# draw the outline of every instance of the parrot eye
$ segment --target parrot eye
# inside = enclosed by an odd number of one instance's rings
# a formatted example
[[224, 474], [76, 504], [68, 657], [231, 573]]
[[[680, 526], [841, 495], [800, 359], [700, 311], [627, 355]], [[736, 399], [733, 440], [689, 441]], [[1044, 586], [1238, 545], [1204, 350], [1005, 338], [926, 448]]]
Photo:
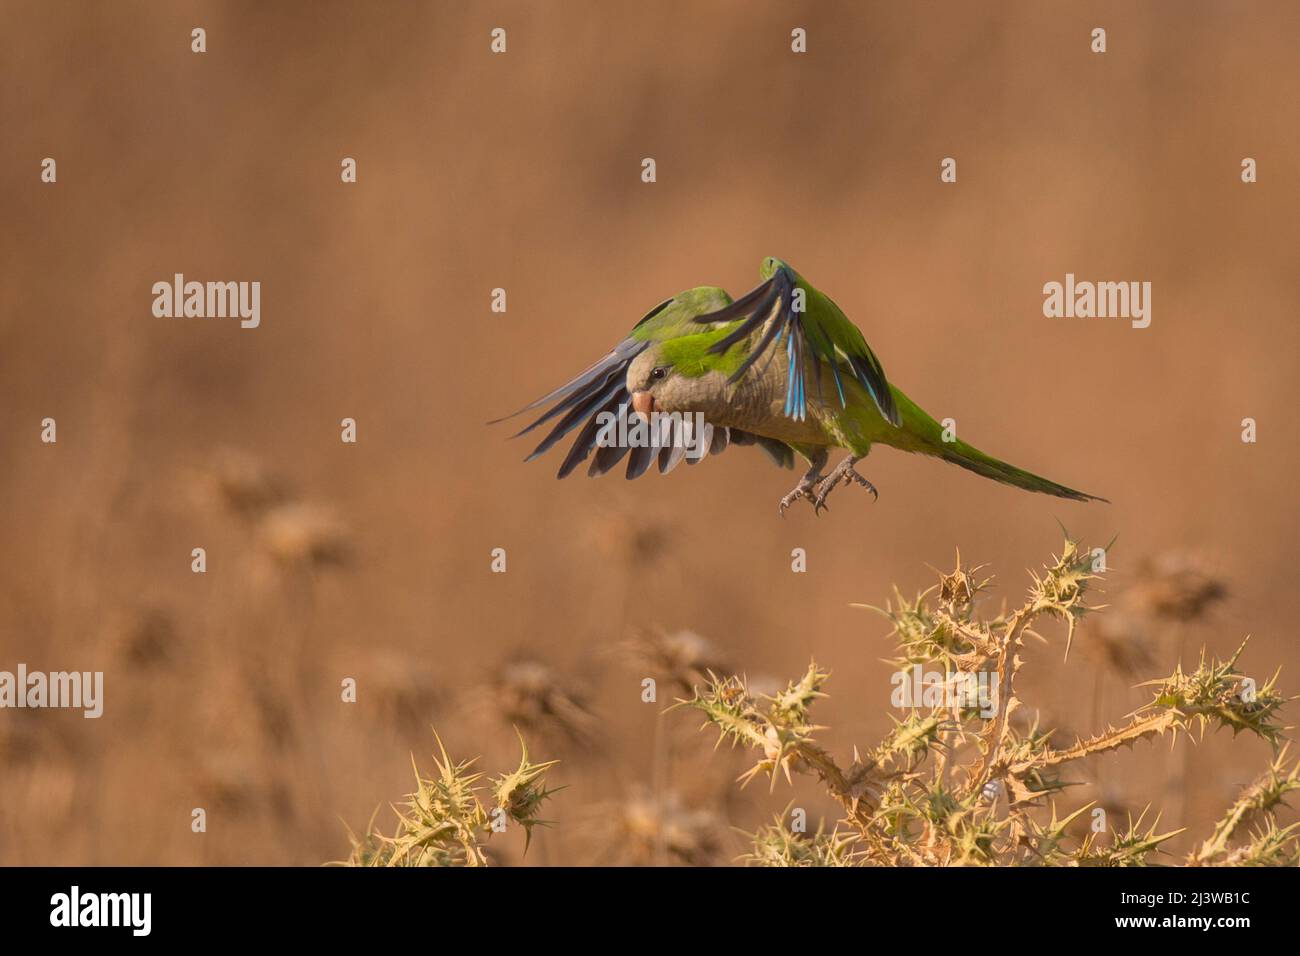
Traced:
[[651, 380], [661, 380], [666, 377], [668, 369], [662, 366], [660, 367], [656, 367], [651, 371]]

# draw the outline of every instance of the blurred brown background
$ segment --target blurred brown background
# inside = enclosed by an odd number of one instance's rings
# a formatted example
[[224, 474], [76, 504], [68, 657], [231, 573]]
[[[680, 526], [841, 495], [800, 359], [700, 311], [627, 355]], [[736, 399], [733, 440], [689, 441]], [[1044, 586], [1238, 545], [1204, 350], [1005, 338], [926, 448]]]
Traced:
[[[0, 864], [317, 863], [347, 855], [346, 834], [410, 788], [410, 753], [428, 770], [434, 725], [455, 757], [483, 754], [487, 771], [513, 767], [517, 723], [563, 785], [526, 859], [518, 833], [493, 843], [502, 863], [728, 862], [739, 849], [729, 826], [754, 827], [792, 799], [787, 785], [735, 794], [739, 756], [717, 755], [693, 719], [639, 701], [641, 669], [619, 650], [628, 639], [697, 632], [709, 658], [763, 681], [797, 677], [813, 655], [834, 673], [819, 716], [837, 755], [889, 726], [886, 623], [848, 605], [924, 588], [955, 553], [991, 565], [1009, 602], [1060, 541], [1057, 520], [1091, 544], [1119, 535], [1107, 597], [1209, 579], [1228, 594], [1186, 625], [1143, 624], [1150, 654], [1134, 676], [1105, 661], [1095, 626], [1062, 664], [1060, 644], [1032, 650], [1024, 685], [1047, 725], [1087, 734], [1143, 701], [1130, 685], [1254, 633], [1245, 668], [1298, 688], [1295, 471], [1300, 7], [1277, 3], [644, 3], [552, 2], [49, 4], [3, 3], [0, 282], [1, 668], [105, 670], [106, 714], [0, 711]], [[943, 464], [879, 448], [863, 466], [882, 498], [841, 490], [830, 518], [774, 508], [793, 480], [749, 448], [665, 477], [553, 480], [559, 456], [522, 466], [527, 447], [485, 424], [584, 368], [664, 296], [700, 283], [747, 291], [765, 254], [785, 257], [836, 299], [865, 332], [894, 382], [979, 448], [1115, 502], [1089, 507], [1008, 489]], [[1139, 811], [1148, 802], [1198, 835], [1268, 758], [1259, 743], [1212, 738], [1189, 755], [1150, 745], [1095, 767], [1100, 782], [1066, 798]], [[179, 271], [192, 280], [261, 280], [262, 324], [153, 318], [151, 284]], [[1152, 281], [1153, 324], [1042, 317], [1042, 284], [1070, 272], [1082, 279]], [[813, 818], [834, 810], [803, 786], [794, 792]], [[958, 184], [939, 184], [943, 156], [958, 158]], [[358, 159], [359, 183], [339, 183], [342, 157]], [[493, 547], [508, 549], [508, 574], [488, 573]], [[341, 418], [359, 421], [358, 445], [339, 442]], [[508, 54], [487, 51], [494, 26], [508, 29]], [[489, 312], [490, 289], [508, 289], [509, 313]], [[58, 419], [58, 445], [38, 441], [43, 417]], [[208, 809], [208, 833], [190, 833], [190, 808]], [[808, 54], [790, 53], [792, 27], [808, 29]], [[1092, 27], [1108, 29], [1108, 53], [1089, 52]], [[345, 676], [359, 680], [358, 704], [338, 701]], [[1259, 183], [1240, 183], [1244, 156], [1259, 160]], [[809, 573], [790, 573], [794, 546], [808, 549]], [[190, 550], [207, 548], [208, 573], [190, 573]], [[58, 160], [58, 184], [38, 181], [45, 156]], [[1240, 442], [1244, 416], [1259, 421], [1258, 444]], [[644, 156], [658, 160], [658, 183], [639, 182]], [[207, 29], [207, 54], [190, 53], [192, 27]]]

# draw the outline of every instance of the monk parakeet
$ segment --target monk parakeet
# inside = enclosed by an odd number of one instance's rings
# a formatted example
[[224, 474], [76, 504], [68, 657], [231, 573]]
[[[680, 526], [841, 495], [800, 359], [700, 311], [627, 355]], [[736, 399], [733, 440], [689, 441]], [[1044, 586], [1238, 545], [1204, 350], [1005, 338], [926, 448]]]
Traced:
[[[561, 479], [591, 456], [588, 475], [604, 474], [627, 455], [627, 478], [638, 478], [656, 461], [664, 474], [685, 457], [691, 464], [732, 444], [757, 445], [779, 465], [792, 468], [796, 452], [809, 465], [801, 480], [779, 503], [781, 513], [802, 498], [819, 514], [837, 485], [858, 483], [878, 498], [876, 488], [853, 468], [876, 443], [939, 458], [1005, 484], [1079, 501], [1102, 500], [1002, 462], [957, 439], [945, 440], [943, 427], [887, 380], [883, 368], [858, 329], [832, 301], [786, 263], [769, 256], [760, 267], [761, 284], [734, 302], [720, 287], [697, 287], [665, 300], [644, 316], [621, 343], [575, 378], [513, 414], [552, 405], [518, 435], [559, 419], [526, 460], [537, 457], [578, 428], [577, 436], [557, 472]], [[656, 441], [610, 441], [610, 435], [637, 435], [636, 424], [659, 417], [665, 419]], [[828, 451], [837, 446], [848, 454], [827, 474]], [[704, 426], [692, 437], [689, 425], [699, 417]]]

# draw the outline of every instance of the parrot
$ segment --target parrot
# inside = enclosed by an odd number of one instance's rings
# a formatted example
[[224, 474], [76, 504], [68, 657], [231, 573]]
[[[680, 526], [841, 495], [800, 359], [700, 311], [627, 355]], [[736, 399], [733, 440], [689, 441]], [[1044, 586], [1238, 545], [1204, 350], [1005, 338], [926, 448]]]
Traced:
[[[769, 256], [760, 263], [760, 284], [734, 301], [721, 287], [698, 286], [658, 303], [609, 352], [566, 383], [490, 425], [549, 406], [513, 438], [555, 422], [525, 461], [532, 461], [577, 430], [556, 476], [562, 479], [590, 457], [589, 476], [605, 474], [627, 456], [626, 478], [639, 478], [656, 462], [661, 473], [669, 472], [685, 457], [691, 465], [734, 444], [757, 446], [779, 467], [794, 468], [797, 455], [807, 466], [795, 487], [778, 501], [781, 516], [798, 500], [809, 502], [816, 516], [830, 509], [827, 500], [835, 487], [859, 485], [879, 500], [877, 488], [854, 468], [875, 444], [937, 458], [1003, 484], [1076, 501], [1107, 501], [1005, 463], [946, 433], [944, 427], [887, 380], [884, 369], [857, 326], [828, 297], [783, 260]], [[617, 425], [620, 435], [636, 435], [636, 425], [664, 415], [658, 440], [609, 440]], [[826, 470], [832, 448], [847, 452], [833, 468]], [[703, 426], [691, 435], [693, 422]]]

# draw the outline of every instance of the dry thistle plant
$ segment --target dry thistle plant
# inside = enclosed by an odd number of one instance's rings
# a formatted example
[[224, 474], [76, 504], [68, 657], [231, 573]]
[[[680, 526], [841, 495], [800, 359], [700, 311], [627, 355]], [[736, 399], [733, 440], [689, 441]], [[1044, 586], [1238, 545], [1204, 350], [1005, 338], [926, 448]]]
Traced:
[[842, 865], [971, 865], [1144, 866], [1177, 831], [1162, 833], [1142, 815], [1112, 832], [1101, 826], [1075, 838], [1069, 829], [1093, 805], [1089, 803], [1059, 817], [1054, 798], [1071, 784], [1060, 776], [1067, 765], [1159, 737], [1177, 738], [1222, 727], [1253, 734], [1271, 743], [1276, 757], [1267, 772], [1241, 795], [1200, 848], [1183, 861], [1189, 866], [1296, 865], [1300, 860], [1300, 823], [1281, 828], [1274, 815], [1287, 793], [1300, 788], [1300, 767], [1285, 768], [1286, 749], [1276, 717], [1284, 699], [1275, 688], [1276, 674], [1259, 687], [1236, 667], [1245, 643], [1226, 661], [1201, 658], [1197, 668], [1144, 684], [1153, 689], [1151, 699], [1122, 724], [1058, 750], [1050, 735], [1033, 725], [1017, 729], [1009, 718], [1023, 705], [1015, 686], [1025, 639], [1043, 619], [1064, 621], [1067, 653], [1078, 622], [1093, 609], [1085, 601], [1097, 577], [1092, 554], [1067, 539], [1060, 556], [1033, 578], [1023, 605], [992, 618], [979, 615], [975, 599], [989, 584], [975, 569], [958, 566], [910, 602], [898, 594], [881, 612], [892, 622], [900, 669], [922, 665], [943, 678], [878, 745], [841, 766], [818, 742], [811, 711], [829, 676], [813, 662], [802, 677], [771, 696], [752, 693], [743, 678], [712, 675], [693, 697], [675, 704], [700, 711], [726, 741], [754, 750], [760, 757], [740, 778], [743, 785], [760, 776], [813, 774], [845, 812], [832, 833], [793, 834], [779, 821], [754, 833], [746, 863], [781, 866]]
[[580, 749], [590, 750], [598, 746], [602, 737], [601, 720], [591, 711], [583, 693], [569, 681], [562, 681], [555, 668], [539, 660], [518, 656], [498, 668], [488, 686], [475, 691], [473, 709], [484, 703], [498, 722], [528, 731], [548, 746], [574, 745]]
[[350, 529], [329, 507], [302, 499], [296, 489], [252, 456], [232, 449], [222, 449], [209, 465], [196, 473], [192, 491], [199, 501], [234, 515], [254, 532], [260, 549], [282, 569], [305, 569], [347, 565], [353, 557], [353, 543]]
[[[484, 781], [485, 774], [472, 770], [477, 758], [459, 762], [453, 761], [435, 732], [441, 757], [434, 756], [436, 775], [424, 778], [412, 760], [417, 787], [402, 805], [393, 807], [398, 822], [392, 837], [376, 831], [372, 822], [363, 838], [348, 833], [353, 847], [349, 858], [337, 865], [411, 867], [480, 866], [488, 863], [484, 845], [493, 833], [504, 832], [511, 822], [525, 828], [526, 850], [534, 827], [549, 825], [537, 816], [546, 800], [556, 791], [545, 787], [545, 775], [558, 761], [532, 762], [521, 734], [522, 757], [516, 770]], [[489, 801], [482, 798], [485, 791], [491, 795]]]
[[637, 634], [620, 644], [617, 651], [630, 666], [669, 682], [684, 693], [691, 693], [696, 685], [711, 673], [725, 668], [723, 653], [712, 642], [691, 630], [681, 630], [673, 633]]
[[637, 787], [622, 800], [599, 805], [588, 814], [586, 827], [601, 849], [593, 865], [644, 866], [711, 866], [724, 857], [723, 842], [727, 829], [721, 816], [713, 810], [693, 805], [683, 794], [675, 790], [659, 793], [648, 787]]

